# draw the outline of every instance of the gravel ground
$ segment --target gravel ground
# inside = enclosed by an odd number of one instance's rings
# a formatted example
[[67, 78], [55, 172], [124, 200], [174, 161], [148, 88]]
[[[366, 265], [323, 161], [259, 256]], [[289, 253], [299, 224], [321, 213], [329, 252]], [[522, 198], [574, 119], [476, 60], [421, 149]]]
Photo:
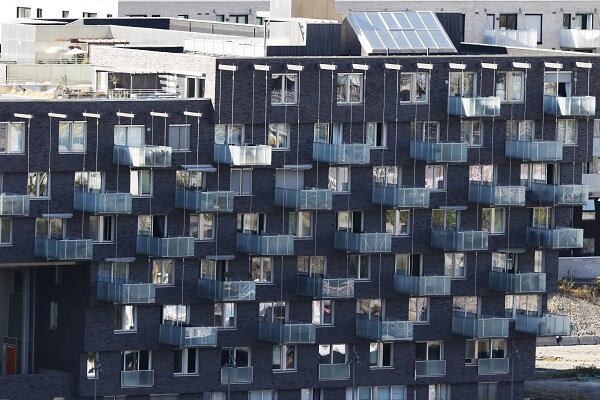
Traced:
[[[578, 366], [590, 366], [594, 365], [600, 369], [600, 345], [580, 345], [578, 346], [551, 346], [537, 347], [536, 352], [536, 368], [547, 370], [561, 370], [572, 369]], [[600, 399], [600, 391], [598, 395]]]
[[548, 302], [548, 312], [570, 316], [571, 320], [571, 336], [595, 335], [600, 336], [600, 306], [592, 304], [588, 302], [561, 294], [554, 294], [549, 297]]

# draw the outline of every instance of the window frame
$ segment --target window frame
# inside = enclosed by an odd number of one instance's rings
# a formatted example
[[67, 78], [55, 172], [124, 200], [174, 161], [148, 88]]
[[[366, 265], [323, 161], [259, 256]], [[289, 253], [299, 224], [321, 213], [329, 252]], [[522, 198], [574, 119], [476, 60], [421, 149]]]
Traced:
[[[360, 73], [354, 72], [346, 72], [344, 73], [337, 73], [336, 78], [336, 103], [338, 106], [355, 105], [363, 104], [364, 100], [364, 90], [365, 74], [361, 72]], [[351, 82], [353, 77], [358, 77], [358, 83], [359, 91], [358, 95], [359, 99], [356, 101], [352, 101], [352, 84]], [[345, 82], [340, 83], [342, 77], [346, 78]]]
[[[273, 151], [290, 151], [290, 139], [291, 127], [289, 123], [268, 123], [268, 135], [267, 144], [271, 147]], [[279, 145], [281, 136], [284, 138], [284, 145]], [[272, 141], [271, 139], [275, 139]]]
[[[28, 178], [27, 182], [28, 194], [30, 200], [47, 200], [51, 198], [51, 177], [49, 172], [45, 171], [39, 171], [37, 172], [28, 172]], [[44, 181], [43, 180], [43, 175], [45, 175], [46, 181], [46, 185], [44, 189], [47, 193], [44, 195], [40, 194], [40, 188], [41, 184], [40, 180]], [[35, 194], [32, 194], [30, 182], [33, 176], [35, 176], [35, 186], [34, 190]]]
[[[58, 154], [83, 154], [87, 153], [87, 121], [59, 121], [58, 140]], [[75, 127], [80, 126], [82, 130], [81, 134], [83, 139], [82, 150], [73, 150], [73, 145], [79, 142], [74, 140], [77, 133]], [[67, 136], [68, 145], [61, 150], [61, 142], [65, 133]]]
[[[94, 244], [109, 244], [114, 243], [115, 239], [115, 224], [116, 218], [112, 215], [90, 215], [89, 218], [89, 236], [93, 241]], [[110, 236], [109, 238], [105, 238], [106, 234]], [[95, 232], [92, 231], [93, 227], [95, 227]]]
[[[565, 146], [577, 146], [579, 137], [578, 132], [578, 120], [574, 118], [558, 118], [556, 122], [556, 140], [561, 143]], [[572, 130], [572, 134], [568, 132], [569, 128], [571, 124], [573, 125]]]
[[[296, 372], [297, 370], [298, 346], [291, 344], [278, 344], [273, 346], [272, 367], [272, 371], [277, 373], [290, 372]], [[293, 366], [289, 367], [287, 365], [287, 353], [288, 349], [292, 349], [293, 359]], [[274, 359], [277, 349], [279, 353], [279, 357], [280, 367], [275, 369], [275, 364], [273, 364]], [[286, 361], [286, 363], [283, 362]]]
[[[194, 238], [195, 241], [211, 241], [215, 240], [216, 222], [217, 218], [215, 213], [204, 212], [206, 213], [197, 213], [189, 214], [189, 230], [190, 236]], [[201, 221], [205, 221], [206, 216], [210, 216], [210, 225], [208, 228], [208, 223], [201, 223]], [[205, 236], [200, 234], [207, 230], [208, 230], [209, 234]]]
[[[152, 283], [158, 286], [164, 287], [175, 286], [175, 260], [168, 258], [156, 258], [152, 260], [150, 275]], [[165, 282], [164, 277], [168, 280]]]
[[[428, 188], [431, 192], [444, 192], [448, 189], [446, 188], [447, 176], [447, 168], [445, 164], [427, 164], [425, 167], [425, 177], [424, 188]], [[442, 188], [439, 187], [440, 182], [442, 183]], [[439, 173], [439, 172], [441, 172], [441, 179]], [[431, 175], [431, 177], [428, 176]]]
[[[394, 364], [393, 360], [394, 358], [394, 347], [393, 342], [373, 342], [369, 344], [369, 369], [394, 369]], [[371, 357], [373, 353], [376, 353], [377, 361], [376, 363], [373, 363]], [[389, 365], [385, 365], [384, 361], [387, 357], [389, 361]], [[386, 352], [389, 352], [386, 357]], [[376, 347], [375, 351], [372, 350]]]
[[[503, 207], [491, 207], [489, 208], [482, 208], [482, 230], [487, 230], [490, 235], [500, 235], [506, 233], [506, 209]], [[498, 216], [495, 214], [501, 214], [501, 230], [497, 231], [495, 226], [498, 221]], [[486, 229], [485, 222], [484, 214], [489, 213], [489, 219], [488, 223], [489, 225]]]
[[[346, 194], [351, 193], [351, 168], [348, 166], [330, 166], [328, 170], [328, 189], [332, 191], [333, 194]], [[346, 178], [348, 178], [344, 180], [339, 177]], [[345, 170], [345, 174], [341, 172]], [[343, 187], [347, 187], [346, 191]]]
[[[169, 124], [168, 129], [168, 146], [172, 148], [172, 152], [191, 152], [191, 124]], [[176, 144], [179, 146], [173, 146], [172, 134], [174, 134], [173, 130], [177, 130], [177, 138]], [[187, 147], [181, 147], [182, 135], [184, 139], [184, 143], [187, 144]]]
[[[481, 119], [473, 119], [471, 120], [461, 120], [460, 135], [461, 133], [461, 143], [467, 143], [467, 147], [484, 147], [484, 121]], [[474, 132], [479, 131], [479, 141], [475, 143], [475, 137]], [[475, 129], [475, 124], [479, 124], [479, 128]]]
[[[8, 217], [1, 217], [0, 220], [0, 246], [12, 246], [13, 230], [12, 218]], [[9, 239], [5, 240], [4, 233], [6, 228], [2, 226], [5, 224], [8, 224], [8, 238]]]
[[[394, 237], [403, 237], [411, 235], [411, 210], [407, 209], [393, 209], [391, 210], [386, 210], [386, 232], [391, 234]], [[402, 216], [406, 217], [405, 218], [405, 224], [402, 223]], [[388, 215], [391, 215], [392, 221], [388, 220]]]
[[[429, 102], [429, 98], [430, 76], [429, 72], [422, 71], [418, 72], [400, 72], [400, 82], [398, 83], [399, 91], [399, 104], [424, 103], [424, 104]], [[419, 78], [420, 75], [425, 78], [425, 90], [422, 95], [419, 95], [419, 89], [423, 87], [418, 82], [423, 82], [423, 78]], [[404, 96], [404, 92], [408, 92], [409, 100], [405, 100], [406, 96]], [[408, 81], [404, 80], [408, 77]], [[403, 89], [408, 87], [408, 89]]]
[[[130, 172], [130, 192], [132, 196], [138, 198], [148, 198], [153, 196], [153, 170], [149, 169], [131, 169]], [[149, 192], [144, 192], [144, 186], [143, 182], [145, 174], [149, 179]]]
[[[500, 97], [502, 103], [523, 103], [525, 100], [525, 80], [523, 71], [501, 71], [496, 73], [496, 80], [494, 88], [494, 93], [496, 97]], [[519, 91], [520, 99], [513, 99], [515, 91], [513, 90], [514, 88], [515, 75], [520, 75], [521, 83]], [[505, 76], [504, 81], [504, 96], [500, 96], [498, 93], [498, 87], [501, 83], [497, 80], [501, 75]]]
[[[269, 256], [251, 256], [250, 259], [250, 268], [251, 280], [257, 284], [273, 284], [273, 257]], [[264, 279], [265, 273], [265, 261], [268, 260], [269, 267], [268, 276], [268, 280]], [[258, 281], [255, 277], [255, 272], [258, 272], [259, 276]], [[256, 265], [259, 268], [255, 268]]]
[[[313, 215], [312, 211], [291, 211], [288, 215], [288, 234], [294, 236], [294, 239], [310, 239], [314, 237], [314, 230]], [[309, 230], [308, 234], [304, 236], [303, 232], [306, 228]], [[295, 219], [296, 228], [294, 230], [292, 221]], [[309, 223], [307, 227], [305, 223]], [[308, 218], [304, 217], [308, 216]]]
[[[371, 281], [371, 259], [370, 255], [364, 254], [351, 254], [349, 257], [349, 278], [360, 281]], [[362, 269], [366, 266], [362, 265], [364, 259], [366, 262], [367, 276], [365, 277], [362, 276]], [[355, 264], [352, 260], [356, 260]], [[355, 272], [353, 269], [357, 267]]]
[[[114, 312], [113, 333], [118, 334], [137, 333], [137, 306], [134, 304], [114, 304]], [[133, 325], [129, 325], [129, 330], [125, 324], [128, 318], [126, 318], [128, 308], [131, 310], [131, 321]], [[120, 321], [119, 327], [117, 327], [117, 322]], [[117, 320], [118, 317], [121, 320]]]
[[[174, 377], [183, 376], [199, 376], [199, 348], [194, 347], [185, 348], [174, 349], [173, 353], [174, 357]], [[189, 357], [191, 352], [195, 353], [194, 360], [194, 366], [195, 370], [192, 372], [189, 371]], [[177, 372], [177, 366], [175, 363], [175, 356], [177, 352], [181, 352], [181, 360], [180, 358], [181, 365], [179, 365], [181, 372]]]
[[[429, 324], [430, 320], [430, 298], [421, 296], [409, 296], [408, 319], [409, 321], [413, 321], [413, 324]], [[418, 311], [419, 307], [420, 305], [420, 310]], [[424, 316], [424, 319], [421, 318]]]
[[[231, 168], [230, 173], [230, 190], [234, 192], [234, 196], [253, 196], [253, 179], [252, 168]], [[238, 187], [234, 187], [234, 173], [239, 174], [239, 178]], [[244, 185], [245, 180], [249, 180], [247, 179], [251, 180], [249, 184]], [[244, 186], [249, 186], [249, 191], [244, 191]]]
[[[219, 330], [224, 330], [237, 329], [237, 302], [214, 302], [214, 311], [213, 313], [215, 325]], [[220, 315], [216, 313], [219, 311], [217, 309], [220, 305]], [[226, 316], [224, 315], [228, 312], [233, 315]], [[220, 318], [220, 322], [218, 322], [217, 318]]]
[[[271, 106], [284, 106], [297, 105], [299, 102], [298, 96], [299, 88], [299, 74], [295, 73], [277, 73], [271, 75], [271, 91], [270, 102]], [[287, 99], [288, 87], [287, 83], [288, 81], [287, 77], [293, 77], [294, 85], [293, 96], [293, 100], [289, 101]], [[281, 83], [280, 87], [275, 87], [275, 80], [281, 76]], [[274, 101], [274, 95], [277, 91], [279, 96], [280, 101]]]
[[[387, 149], [387, 140], [388, 124], [384, 122], [365, 122], [365, 144], [369, 144], [372, 149]], [[374, 140], [373, 144], [369, 142], [370, 135]], [[378, 144], [378, 139], [380, 139], [381, 144]]]
[[[15, 154], [16, 155], [23, 155], [25, 152], [25, 143], [26, 139], [25, 134], [26, 126], [24, 122], [0, 122], [0, 126], [4, 127], [2, 130], [3, 132], [5, 147], [3, 151], [0, 151], [0, 154], [5, 155]], [[19, 148], [13, 149], [12, 144], [17, 144]], [[14, 143], [14, 138], [13, 136], [17, 137], [17, 143]], [[20, 126], [20, 129], [16, 129], [16, 126]]]
[[[312, 315], [311, 318], [312, 323], [318, 327], [335, 326], [335, 301], [332, 299], [319, 299], [317, 300], [313, 300], [311, 304]], [[324, 322], [326, 312], [327, 304], [328, 302], [330, 317], [329, 315], [330, 322]]]

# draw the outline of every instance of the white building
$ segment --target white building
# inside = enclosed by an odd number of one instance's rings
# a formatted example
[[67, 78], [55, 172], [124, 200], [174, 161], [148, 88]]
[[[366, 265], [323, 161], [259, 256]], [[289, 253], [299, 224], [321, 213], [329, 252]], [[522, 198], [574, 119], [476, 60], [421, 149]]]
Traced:
[[108, 17], [117, 16], [118, 10], [118, 0], [58, 0], [54, 1], [44, 0], [2, 0], [0, 18], [0, 22], [8, 22], [18, 18], [71, 18], [94, 17]]

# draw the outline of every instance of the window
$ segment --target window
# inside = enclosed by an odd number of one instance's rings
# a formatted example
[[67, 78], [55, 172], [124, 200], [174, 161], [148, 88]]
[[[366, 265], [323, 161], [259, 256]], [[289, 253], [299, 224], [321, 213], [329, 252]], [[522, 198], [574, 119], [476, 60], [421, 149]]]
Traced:
[[349, 256], [350, 270], [350, 278], [361, 280], [370, 280], [370, 256], [366, 255], [354, 254]]
[[231, 168], [230, 186], [230, 190], [234, 192], [234, 195], [252, 195], [252, 169], [243, 169]]
[[521, 121], [515, 120], [507, 120], [506, 125], [507, 139], [525, 141], [532, 141], [535, 137], [535, 121], [531, 120], [525, 120]]
[[180, 19], [189, 19], [189, 15], [187, 14], [179, 14], [177, 17]]
[[298, 74], [272, 74], [271, 95], [271, 105], [293, 105], [298, 103], [297, 93], [298, 87], [297, 89]]
[[17, 7], [17, 18], [30, 18], [31, 16], [31, 9], [27, 7]]
[[431, 224], [432, 228], [444, 229], [449, 230], [457, 230], [458, 228], [459, 213], [457, 210], [447, 209], [433, 209], [432, 212], [432, 217]]
[[565, 145], [577, 145], [578, 140], [578, 136], [577, 121], [574, 119], [557, 119], [557, 131], [556, 135], [557, 141], [561, 142]]
[[210, 213], [202, 213], [200, 214], [191, 214], [189, 218], [190, 218], [190, 236], [194, 237], [197, 240], [210, 240], [214, 239], [215, 232], [214, 229], [215, 222], [214, 219], [214, 214]]
[[511, 30], [517, 30], [517, 14], [500, 14], [499, 17], [498, 21], [498, 25], [500, 29]]
[[94, 242], [102, 243], [103, 242], [114, 242], [114, 229], [113, 216], [89, 216], [89, 237], [94, 240]]
[[482, 230], [485, 230], [492, 234], [501, 234], [505, 232], [505, 208], [482, 208]]
[[334, 325], [334, 300], [314, 300], [312, 303], [312, 322], [313, 324], [322, 326], [327, 325]]
[[232, 328], [236, 328], [236, 303], [230, 302], [225, 302], [221, 303], [214, 303], [214, 318], [215, 326], [226, 329]]
[[25, 123], [9, 122], [4, 122], [0, 124], [0, 154], [20, 154], [24, 153], [25, 133]]
[[401, 168], [394, 166], [377, 166], [373, 168], [373, 184], [377, 186], [390, 187], [400, 187], [400, 183], [399, 179], [401, 176]]
[[85, 18], [95, 18], [97, 17], [97, 13], [89, 12], [82, 12], [82, 17]]
[[176, 172], [176, 183], [177, 187], [202, 191], [205, 190], [206, 182], [206, 177], [204, 172], [198, 171], [187, 171], [181, 170]]
[[444, 275], [456, 279], [466, 279], [466, 254], [461, 252], [456, 253], [445, 253], [444, 256], [445, 261], [444, 266]]
[[479, 359], [502, 359], [506, 357], [506, 339], [481, 339], [473, 340], [469, 339], [465, 341], [465, 365], [477, 365]]
[[27, 182], [28, 195], [31, 197], [44, 198], [48, 198], [50, 195], [50, 176], [48, 172], [30, 172], [28, 175], [28, 184]]
[[525, 14], [524, 19], [524, 25], [525, 30], [532, 30], [530, 29], [536, 30], [537, 34], [537, 44], [542, 44], [542, 37], [543, 15], [541, 14]]
[[226, 400], [226, 393], [224, 392], [205, 392], [204, 395], [203, 399], [206, 400]]
[[272, 363], [272, 367], [273, 371], [294, 371], [297, 369], [296, 360], [296, 346], [290, 345], [273, 345]]
[[514, 72], [498, 72], [496, 75], [496, 96], [500, 98], [502, 102], [522, 102], [524, 99], [524, 75], [522, 71], [518, 71]]
[[549, 95], [553, 96], [566, 97], [571, 96], [572, 73], [568, 71], [554, 71], [550, 72], [546, 72], [544, 75], [544, 95]]
[[264, 213], [237, 213], [237, 228], [238, 232], [251, 233], [257, 234], [265, 232], [266, 221], [265, 218], [266, 217]]
[[498, 383], [494, 382], [495, 383], [478, 383], [478, 400], [498, 400]]
[[347, 347], [345, 344], [323, 344], [319, 346], [319, 365], [340, 364], [346, 364], [348, 360], [348, 356]]
[[370, 343], [369, 367], [373, 368], [389, 368], [393, 366], [393, 343]]
[[522, 163], [520, 169], [520, 184], [529, 188], [533, 182], [546, 183], [547, 179], [547, 175], [548, 165], [539, 163], [532, 164]]
[[431, 341], [427, 342], [416, 342], [416, 361], [430, 361], [443, 360], [443, 342], [439, 341]]
[[220, 22], [225, 22], [225, 15], [223, 14], [216, 14], [215, 17], [215, 21]]
[[429, 384], [428, 387], [428, 400], [451, 400], [450, 384]]
[[475, 296], [454, 296], [453, 299], [453, 314], [458, 316], [469, 317], [475, 317], [479, 315], [479, 307], [478, 298]]
[[411, 139], [416, 141], [433, 142], [439, 142], [439, 121], [412, 121], [411, 124]]
[[12, 243], [12, 220], [9, 218], [0, 218], [0, 245], [7, 245]]
[[169, 125], [169, 132], [168, 143], [169, 147], [171, 147], [173, 151], [190, 151], [190, 127], [189, 123], [184, 125]]
[[551, 225], [551, 215], [552, 209], [549, 207], [536, 207], [532, 209], [532, 227], [545, 229], [549, 229]]
[[395, 255], [395, 273], [402, 275], [420, 276], [422, 271], [422, 254], [414, 253], [401, 253]]
[[178, 349], [174, 350], [174, 374], [189, 375], [198, 374], [198, 348], [186, 348], [182, 349]]
[[92, 352], [87, 352], [86, 359], [86, 375], [87, 379], [94, 379], [98, 377], [99, 373], [98, 367], [99, 363], [98, 357], [98, 353]]
[[53, 239], [60, 240], [64, 238], [65, 225], [65, 221], [60, 218], [36, 218], [36, 237]]
[[272, 257], [251, 257], [251, 277], [252, 281], [259, 283], [272, 283], [273, 279], [272, 272], [272, 267], [273, 261]]
[[357, 104], [362, 103], [363, 95], [363, 73], [337, 73], [337, 104]]
[[56, 302], [50, 302], [50, 310], [49, 329], [52, 330], [57, 330], [58, 318], [58, 303]]
[[188, 306], [182, 305], [163, 305], [162, 310], [162, 322], [169, 321], [175, 324], [179, 323], [184, 325], [189, 322], [189, 317]]
[[221, 363], [222, 367], [228, 367], [232, 368], [239, 367], [247, 367], [251, 366], [251, 349], [248, 347], [236, 347], [232, 348], [222, 348], [221, 353]]
[[451, 72], [449, 75], [449, 96], [457, 96], [470, 98], [475, 97], [476, 93], [476, 80], [475, 73], [467, 72]]
[[494, 165], [470, 165], [469, 168], [469, 181], [471, 182], [494, 183]]
[[297, 256], [297, 269], [298, 273], [300, 273], [311, 276], [315, 276], [324, 277], [326, 273], [326, 257], [322, 256]]
[[350, 191], [350, 167], [329, 167], [328, 189], [338, 193]]
[[79, 171], [75, 172], [74, 179], [74, 186], [75, 190], [88, 192], [92, 192], [101, 193], [103, 190], [103, 172], [85, 171]]
[[432, 190], [438, 191], [442, 191], [446, 190], [445, 185], [446, 165], [426, 165], [425, 170], [425, 188]]
[[529, 315], [538, 316], [541, 309], [541, 296], [533, 294], [528, 295], [505, 295], [505, 313], [508, 318], [514, 318], [516, 314]]
[[370, 319], [381, 319], [383, 314], [383, 305], [381, 299], [357, 299], [356, 304], [356, 313], [367, 316]]
[[385, 148], [387, 145], [387, 124], [380, 122], [366, 122], [366, 137], [365, 144], [368, 144], [376, 148]]
[[589, 29], [593, 29], [593, 14], [575, 14], [574, 16], [571, 14], [563, 14], [563, 29], [581, 29], [585, 30]]
[[152, 283], [159, 285], [174, 285], [174, 260], [170, 259], [152, 259]]
[[87, 125], [85, 121], [59, 121], [59, 134], [58, 149], [59, 153], [83, 153], [86, 151], [86, 147]]
[[429, 320], [429, 298], [425, 297], [409, 297], [409, 310], [408, 319], [416, 323], [427, 323]]
[[135, 332], [136, 330], [137, 311], [135, 305], [114, 305], [114, 329], [115, 333], [124, 332]]
[[240, 124], [214, 124], [214, 138], [215, 144], [242, 145], [244, 142], [244, 125]]
[[134, 196], [142, 197], [143, 196], [152, 196], [153, 190], [153, 177], [152, 170], [130, 170], [130, 193]]
[[429, 93], [429, 73], [425, 72], [420, 72], [416, 73], [401, 73], [400, 80], [400, 102], [427, 102]]
[[288, 233], [296, 238], [309, 238], [313, 236], [312, 212], [308, 211], [301, 211], [297, 212], [289, 212], [289, 220]]
[[252, 391], [248, 391], [248, 399], [251, 400], [276, 400], [277, 396], [276, 397], [276, 392], [272, 390], [256, 390]]
[[138, 215], [138, 220], [137, 235], [141, 236], [162, 237], [166, 237], [166, 224], [167, 220], [165, 215]]
[[540, 250], [535, 250], [534, 253], [534, 272], [538, 273], [542, 273], [545, 272], [545, 260], [544, 251]]
[[119, 262], [103, 262], [98, 264], [98, 281], [103, 282], [108, 282], [112, 283], [123, 284], [128, 282], [128, 264]]
[[268, 126], [268, 145], [276, 149], [289, 149], [290, 124], [284, 123], [269, 123]]
[[480, 120], [461, 120], [461, 141], [471, 147], [482, 146], [483, 144], [483, 122]]
[[410, 234], [410, 210], [386, 210], [386, 232], [392, 234], [392, 236], [405, 236]]
[[62, 18], [69, 18], [69, 11], [65, 10], [63, 10], [62, 13]]
[[151, 362], [151, 350], [133, 350], [131, 351], [125, 351], [122, 353], [123, 357], [123, 371], [146, 371], [152, 369]]
[[237, 23], [242, 24], [248, 24], [248, 15], [230, 15], [229, 18], [229, 22]]

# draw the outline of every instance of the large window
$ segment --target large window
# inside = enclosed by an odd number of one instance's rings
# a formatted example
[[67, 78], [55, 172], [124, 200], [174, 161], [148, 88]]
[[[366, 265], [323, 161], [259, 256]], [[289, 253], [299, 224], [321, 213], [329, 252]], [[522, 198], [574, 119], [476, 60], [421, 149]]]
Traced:
[[483, 122], [480, 120], [462, 120], [461, 123], [461, 141], [471, 147], [482, 146], [483, 144]]
[[168, 304], [170, 305], [162, 305], [162, 319], [163, 323], [166, 321], [173, 323], [185, 324], [189, 323], [189, 307], [185, 305]]
[[29, 172], [28, 177], [27, 188], [29, 197], [40, 198], [46, 198], [50, 197], [50, 174], [47, 172]]
[[366, 133], [365, 144], [368, 144], [376, 148], [385, 148], [387, 145], [387, 124], [380, 122], [366, 122]]
[[90, 238], [99, 243], [114, 242], [114, 216], [89, 216], [89, 232]]
[[130, 170], [130, 193], [134, 196], [142, 197], [145, 196], [152, 196], [153, 182], [153, 177], [152, 170]]
[[412, 121], [411, 124], [411, 138], [412, 140], [428, 142], [439, 142], [439, 126], [440, 126], [438, 121]]
[[494, 183], [494, 165], [487, 165], [480, 164], [476, 165], [469, 165], [469, 181], [473, 182]]
[[248, 400], [277, 400], [277, 392], [272, 390], [254, 390], [248, 392]]
[[297, 347], [292, 345], [287, 345], [277, 345], [273, 346], [272, 363], [272, 367], [273, 371], [283, 372], [286, 371], [295, 371], [297, 368], [297, 361], [296, 359]]
[[312, 212], [308, 211], [300, 211], [296, 212], [289, 212], [289, 219], [288, 234], [292, 235], [296, 238], [309, 238], [313, 236]]
[[[346, 389], [346, 396], [345, 400], [408, 400], [406, 396], [406, 386], [397, 385], [395, 386], [362, 386], [355, 389], [354, 397], [350, 387]], [[315, 397], [314, 399], [315, 400], [322, 399]]]
[[492, 234], [501, 234], [505, 232], [505, 208], [482, 208], [482, 229], [487, 231]]
[[532, 227], [545, 229], [549, 229], [551, 226], [552, 208], [548, 207], [534, 207], [532, 210]]
[[289, 145], [290, 129], [290, 124], [286, 123], [269, 123], [268, 126], [268, 145], [276, 149], [289, 149], [290, 143]]
[[273, 279], [272, 273], [273, 261], [273, 257], [251, 257], [251, 277], [252, 281], [259, 283], [272, 283]]
[[393, 343], [381, 343], [370, 343], [370, 347], [369, 366], [372, 368], [391, 368], [393, 365]]
[[326, 257], [322, 256], [297, 256], [297, 272], [303, 274], [311, 276], [315, 276], [324, 277], [326, 273]]
[[9, 122], [2, 122], [0, 125], [0, 154], [11, 154], [18, 153], [16, 154], [24, 153], [25, 133], [25, 123]]
[[65, 228], [66, 222], [61, 218], [36, 218], [36, 237], [60, 240], [64, 238]]
[[17, 7], [17, 18], [30, 18], [31, 16], [31, 8], [25, 7]]
[[85, 171], [79, 171], [75, 172], [74, 179], [74, 186], [75, 190], [83, 191], [88, 192], [94, 192], [99, 193], [103, 191], [103, 172]]
[[182, 375], [191, 375], [198, 374], [198, 359], [199, 361], [198, 352], [199, 348], [185, 348], [183, 349], [178, 349], [174, 350], [174, 373]]
[[465, 342], [465, 365], [477, 365], [479, 359], [502, 359], [506, 357], [506, 339], [481, 339], [475, 340], [467, 339]]
[[59, 153], [82, 153], [86, 151], [87, 125], [85, 121], [59, 121], [59, 136], [58, 149]]
[[370, 280], [370, 256], [366, 255], [358, 255], [354, 254], [349, 256], [349, 261], [350, 275], [349, 277], [354, 279], [361, 280]]
[[373, 169], [373, 184], [377, 186], [390, 187], [400, 187], [401, 170], [398, 166], [374, 166]]
[[168, 142], [173, 151], [186, 151], [190, 150], [190, 124], [184, 124], [182, 125], [169, 125], [169, 133]]
[[444, 264], [444, 275], [456, 279], [466, 279], [466, 254], [461, 252], [457, 252], [455, 253], [445, 253], [444, 256], [445, 263]]
[[453, 299], [453, 314], [456, 315], [466, 317], [475, 317], [479, 315], [479, 304], [477, 296], [454, 296]]
[[230, 185], [230, 190], [234, 192], [234, 195], [252, 195], [252, 169], [243, 169], [231, 168]]
[[449, 96], [457, 96], [470, 98], [475, 97], [476, 93], [476, 77], [475, 73], [469, 72], [451, 72], [449, 75]]
[[429, 320], [429, 298], [425, 297], [409, 297], [409, 312], [408, 317], [409, 321], [413, 321], [415, 323], [427, 323]]
[[498, 25], [500, 29], [511, 30], [517, 30], [517, 14], [499, 14], [498, 23]]
[[114, 331], [118, 333], [123, 332], [135, 332], [136, 330], [137, 311], [135, 305], [114, 305]]
[[543, 183], [547, 183], [547, 173], [548, 167], [546, 164], [538, 163], [534, 163], [530, 164], [526, 163], [522, 163], [520, 167], [520, 183], [522, 186], [531, 187], [532, 182]]
[[339, 167], [329, 167], [328, 184], [328, 188], [334, 192], [350, 192], [350, 167]]
[[435, 361], [444, 359], [443, 348], [443, 341], [430, 341], [426, 342], [416, 342], [416, 361]]
[[535, 121], [531, 120], [507, 120], [506, 123], [506, 131], [507, 139], [517, 140], [524, 141], [532, 141], [535, 137]]
[[401, 73], [400, 82], [400, 102], [427, 102], [429, 97], [429, 73], [425, 72], [419, 72], [417, 73]]
[[334, 324], [334, 300], [314, 300], [312, 303], [312, 323], [316, 325], [325, 326]]
[[152, 283], [159, 285], [174, 285], [174, 275], [175, 271], [174, 264], [174, 260], [170, 259], [152, 259]]
[[229, 328], [235, 328], [237, 321], [236, 303], [230, 302], [224, 302], [220, 303], [214, 303], [214, 320], [215, 326], [226, 329]]
[[363, 102], [363, 73], [337, 73], [337, 104], [358, 104]]
[[451, 384], [429, 384], [428, 387], [428, 400], [451, 400]]
[[406, 236], [410, 234], [410, 210], [386, 210], [386, 232], [392, 234], [392, 236]]
[[123, 357], [123, 367], [122, 371], [143, 371], [152, 370], [151, 350], [134, 350], [132, 351], [125, 351], [122, 353]]
[[561, 142], [565, 145], [577, 145], [578, 139], [578, 133], [577, 120], [573, 119], [558, 119], [556, 127], [556, 137], [557, 141]]
[[297, 83], [298, 79], [298, 74], [272, 74], [271, 99], [271, 105], [293, 105], [298, 103], [298, 95], [297, 97], [298, 87]]
[[445, 185], [446, 167], [445, 165], [426, 165], [425, 170], [425, 182], [424, 187], [435, 191], [442, 191], [446, 189]]
[[323, 344], [319, 346], [319, 365], [339, 364], [343, 364], [347, 363], [348, 359], [348, 346], [344, 344]]
[[450, 230], [457, 230], [458, 228], [459, 213], [457, 210], [447, 209], [433, 209], [432, 212], [431, 226], [434, 228]]
[[242, 145], [244, 142], [244, 125], [240, 124], [214, 124], [214, 138], [215, 144]]
[[495, 87], [496, 91], [496, 96], [500, 97], [501, 101], [508, 102], [522, 102], [524, 99], [524, 75], [522, 71], [515, 71], [511, 72], [498, 72], [496, 75], [496, 83]]
[[210, 240], [214, 239], [215, 232], [214, 228], [215, 222], [215, 215], [211, 213], [202, 213], [198, 214], [192, 214], [189, 216], [190, 220], [190, 236], [195, 238], [197, 240]]

